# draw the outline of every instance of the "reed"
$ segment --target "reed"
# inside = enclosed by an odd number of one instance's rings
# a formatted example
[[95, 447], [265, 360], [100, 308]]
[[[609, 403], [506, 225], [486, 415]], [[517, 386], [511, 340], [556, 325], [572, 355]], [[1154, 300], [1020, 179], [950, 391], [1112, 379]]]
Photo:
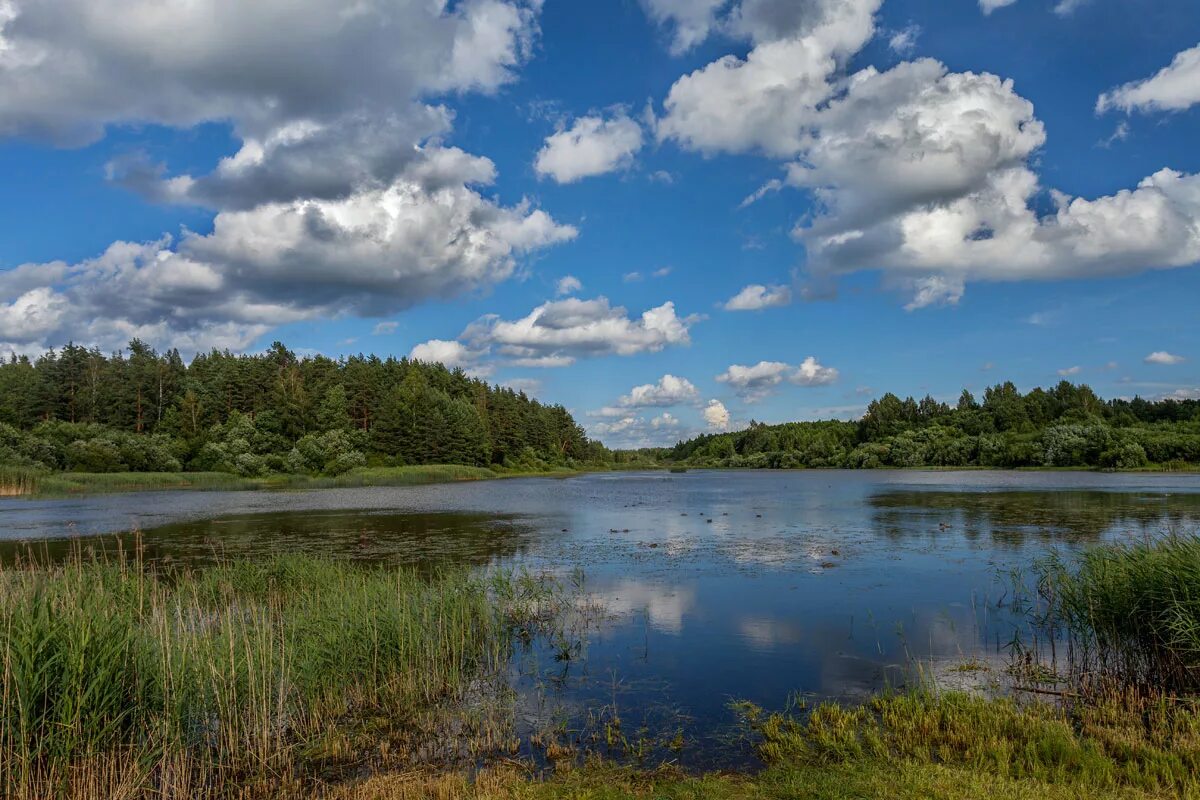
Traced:
[[431, 578], [411, 571], [356, 567], [327, 560], [284, 556], [264, 563], [230, 563], [199, 571], [166, 571], [128, 559], [98, 560], [78, 556], [59, 566], [26, 563], [0, 570], [0, 796], [22, 800], [49, 797], [193, 797], [270, 796], [369, 757], [415, 751], [417, 733], [436, 731], [436, 709], [453, 707], [506, 668], [513, 629], [530, 625], [547, 596], [538, 581], [445, 572]]
[[1054, 554], [1036, 567], [1038, 604], [1032, 619], [1045, 640], [1056, 642], [1075, 689], [1132, 689], [1145, 693], [1187, 694], [1200, 689], [1200, 538], [1194, 535], [1173, 535], [1132, 544], [1115, 544], [1093, 548], [1070, 560]]
[[4, 497], [30, 495], [35, 493], [44, 479], [46, 472], [30, 468], [0, 465], [0, 497]]

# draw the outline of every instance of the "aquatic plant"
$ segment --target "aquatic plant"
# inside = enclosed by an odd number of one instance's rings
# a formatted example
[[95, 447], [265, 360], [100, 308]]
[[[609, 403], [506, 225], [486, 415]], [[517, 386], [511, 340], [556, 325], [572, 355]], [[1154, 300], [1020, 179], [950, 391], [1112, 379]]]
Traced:
[[[238, 787], [278, 791], [349, 763], [398, 755], [410, 759], [422, 747], [438, 746], [456, 754], [512, 741], [480, 708], [489, 679], [498, 681], [509, 658], [512, 629], [550, 618], [542, 610], [554, 592], [543, 582], [447, 571], [430, 577], [408, 570], [357, 567], [328, 560], [286, 556], [261, 563], [230, 563], [199, 571], [169, 571], [128, 559], [94, 560], [78, 556], [58, 567], [26, 563], [0, 570], [0, 796], [13, 799], [64, 796], [188, 797], [223, 796]], [[443, 731], [439, 709], [455, 709], [475, 694], [478, 702]]]
[[1060, 555], [1051, 555], [1036, 566], [1039, 607], [1034, 613], [1034, 623], [1051, 640], [1065, 643], [1064, 661], [1073, 683], [1091, 687], [1132, 687], [1145, 692], [1189, 693], [1200, 689], [1200, 536], [1172, 535], [1130, 544], [1112, 544], [1092, 548], [1069, 560]]

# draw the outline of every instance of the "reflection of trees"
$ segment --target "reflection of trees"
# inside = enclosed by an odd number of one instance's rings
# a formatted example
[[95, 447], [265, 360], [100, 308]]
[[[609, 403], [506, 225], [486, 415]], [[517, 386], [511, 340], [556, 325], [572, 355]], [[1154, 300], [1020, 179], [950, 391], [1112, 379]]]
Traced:
[[889, 536], [897, 539], [931, 535], [962, 535], [971, 540], [986, 536], [997, 542], [1020, 546], [1030, 539], [1051, 542], [1063, 539], [1096, 540], [1107, 534], [1153, 535], [1171, 530], [1188, 531], [1200, 526], [1200, 494], [1183, 493], [1177, 494], [1065, 490], [970, 492], [887, 490], [868, 497], [876, 526]]
[[373, 514], [338, 511], [269, 513], [172, 524], [141, 533], [52, 540], [28, 545], [12, 541], [0, 544], [0, 560], [7, 561], [30, 552], [36, 557], [60, 560], [75, 549], [97, 553], [132, 552], [140, 541], [146, 559], [201, 564], [220, 559], [254, 558], [285, 553], [309, 553], [372, 562], [429, 566], [478, 566], [526, 553], [535, 536], [535, 528], [514, 518], [456, 513]]

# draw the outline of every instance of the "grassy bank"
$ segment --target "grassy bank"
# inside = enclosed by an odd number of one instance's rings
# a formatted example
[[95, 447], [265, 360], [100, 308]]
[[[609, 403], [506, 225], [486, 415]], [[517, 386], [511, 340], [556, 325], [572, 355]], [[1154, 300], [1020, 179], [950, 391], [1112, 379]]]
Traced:
[[122, 473], [55, 473], [17, 468], [0, 468], [0, 496], [49, 496], [94, 493], [175, 490], [209, 490], [304, 489], [373, 486], [404, 486], [525, 476], [579, 475], [578, 471], [566, 469], [532, 472], [453, 465], [418, 465], [394, 467], [361, 467], [335, 477], [296, 475], [275, 475], [257, 478], [248, 478], [221, 472]]
[[75, 560], [62, 567], [9, 567], [0, 572], [0, 796], [23, 800], [52, 797], [271, 797], [364, 766], [410, 766], [416, 761], [504, 749], [512, 739], [485, 699], [504, 695], [484, 688], [502, 680], [513, 635], [538, 629], [554, 599], [548, 584], [527, 579], [447, 573], [431, 579], [406, 570], [365, 569], [328, 561], [287, 557], [260, 564], [229, 564], [197, 572], [163, 573], [136, 563]]
[[767, 768], [757, 774], [688, 776], [670, 770], [642, 771], [595, 764], [581, 768], [568, 767], [547, 778], [537, 779], [510, 769], [489, 772], [470, 780], [460, 775], [407, 775], [380, 777], [331, 791], [329, 796], [343, 800], [414, 800], [418, 798], [460, 798], [476, 800], [573, 798], [603, 800], [650, 798], [704, 800], [796, 799], [961, 800], [1036, 800], [1042, 798], [1193, 798], [1200, 790], [1200, 719], [1190, 710], [1159, 704], [1134, 710], [1124, 704], [1084, 709], [1071, 713], [1045, 705], [1018, 706], [1013, 701], [984, 699], [960, 694], [915, 694], [880, 698], [860, 707], [823, 706], [807, 715], [764, 715], [748, 720]]

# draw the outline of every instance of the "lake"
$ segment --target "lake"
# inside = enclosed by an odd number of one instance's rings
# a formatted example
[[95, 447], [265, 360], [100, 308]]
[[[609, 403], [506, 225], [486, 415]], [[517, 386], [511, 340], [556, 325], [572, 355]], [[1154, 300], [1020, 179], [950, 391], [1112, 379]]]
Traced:
[[748, 700], [776, 710], [797, 699], [853, 699], [911, 679], [916, 665], [948, 681], [979, 677], [954, 670], [966, 660], [1001, 667], [1021, 618], [1011, 610], [1011, 575], [1053, 548], [1068, 552], [1090, 544], [1200, 529], [1200, 477], [1183, 475], [963, 471], [786, 472], [694, 471], [592, 474], [569, 478], [529, 478], [418, 487], [337, 489], [303, 492], [164, 492], [0, 501], [0, 558], [10, 559], [32, 543], [53, 557], [80, 543], [115, 547], [111, 534], [136, 530], [149, 558], [188, 562], [302, 551], [387, 563], [529, 569], [580, 582], [591, 622], [570, 660], [555, 660], [553, 648], [537, 644], [514, 659], [512, 681], [523, 726], [530, 730], [555, 722], [582, 728], [595, 722], [597, 713], [619, 714], [628, 728], [646, 726], [655, 733], [684, 733], [683, 762], [739, 764], [746, 748], [728, 738], [735, 729], [730, 701]]

